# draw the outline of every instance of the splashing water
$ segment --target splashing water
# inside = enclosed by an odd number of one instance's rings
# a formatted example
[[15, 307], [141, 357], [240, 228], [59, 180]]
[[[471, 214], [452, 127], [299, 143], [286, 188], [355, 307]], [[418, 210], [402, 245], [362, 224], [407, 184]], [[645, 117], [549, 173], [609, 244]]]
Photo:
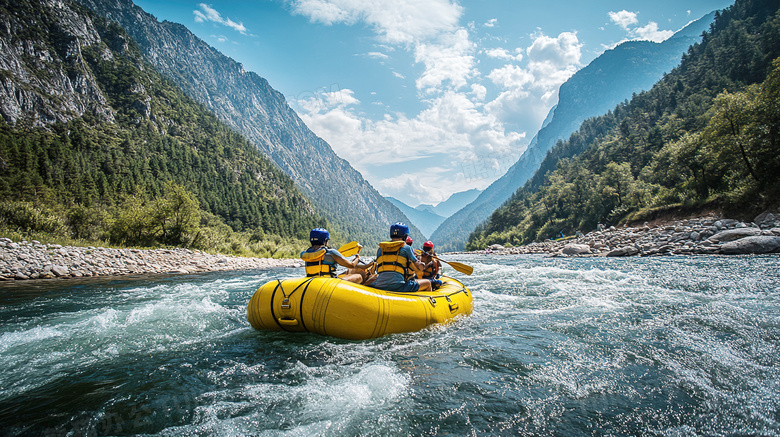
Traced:
[[472, 276], [455, 275], [474, 292], [474, 314], [443, 326], [366, 341], [348, 341], [314, 335], [253, 331], [246, 320], [246, 303], [264, 281], [301, 275], [292, 269], [195, 275], [7, 283], [0, 286], [0, 429], [3, 435], [271, 435], [562, 435], [780, 435], [780, 259], [776, 256], [630, 258], [625, 259], [470, 256], [457, 259], [476, 268]]

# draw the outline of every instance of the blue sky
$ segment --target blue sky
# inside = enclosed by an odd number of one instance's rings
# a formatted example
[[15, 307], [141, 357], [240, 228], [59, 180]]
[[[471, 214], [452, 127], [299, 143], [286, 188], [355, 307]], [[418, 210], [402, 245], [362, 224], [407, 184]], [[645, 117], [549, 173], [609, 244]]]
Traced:
[[437, 204], [456, 192], [488, 186], [517, 160], [556, 101], [559, 86], [600, 54], [623, 41], [637, 39], [661, 41], [691, 22], [714, 10], [730, 6], [734, 0], [684, 0], [612, 1], [552, 0], [544, 2], [521, 0], [275, 0], [165, 1], [135, 0], [136, 4], [159, 19], [182, 23], [200, 38], [269, 81], [283, 95], [312, 130], [327, 141], [339, 156], [349, 161], [382, 195], [392, 196], [412, 206], [422, 203]]

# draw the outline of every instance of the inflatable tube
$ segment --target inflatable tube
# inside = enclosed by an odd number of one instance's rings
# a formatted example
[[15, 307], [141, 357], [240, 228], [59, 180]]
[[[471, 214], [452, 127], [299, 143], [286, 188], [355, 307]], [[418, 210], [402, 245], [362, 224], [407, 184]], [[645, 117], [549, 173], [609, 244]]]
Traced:
[[260, 330], [299, 332], [311, 332], [334, 337], [357, 340], [376, 338], [389, 334], [418, 331], [432, 324], [446, 322], [461, 314], [468, 315], [473, 309], [471, 293], [461, 282], [449, 277], [441, 277], [443, 285], [436, 291], [406, 293], [385, 291], [334, 278], [313, 277], [271, 281], [261, 286], [254, 294], [247, 306], [247, 318], [253, 328]]

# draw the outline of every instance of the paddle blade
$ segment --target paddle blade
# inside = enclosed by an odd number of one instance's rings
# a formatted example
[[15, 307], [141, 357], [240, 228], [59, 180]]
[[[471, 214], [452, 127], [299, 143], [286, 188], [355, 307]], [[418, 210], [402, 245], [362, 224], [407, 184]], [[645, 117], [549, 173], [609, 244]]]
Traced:
[[362, 248], [362, 245], [361, 245], [355, 241], [347, 243], [339, 248], [338, 251], [345, 257], [353, 256], [358, 254]]
[[473, 272], [473, 267], [462, 263], [451, 261], [447, 261], [441, 260], [451, 266], [452, 268], [461, 273], [463, 273], [467, 275], [471, 275]]

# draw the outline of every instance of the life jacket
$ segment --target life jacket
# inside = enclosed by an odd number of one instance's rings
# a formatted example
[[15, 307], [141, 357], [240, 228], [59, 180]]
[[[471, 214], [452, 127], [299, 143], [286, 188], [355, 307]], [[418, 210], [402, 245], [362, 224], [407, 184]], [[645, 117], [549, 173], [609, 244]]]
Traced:
[[301, 258], [305, 263], [306, 277], [322, 277], [320, 276], [336, 277], [336, 268], [335, 264], [323, 262], [327, 250], [323, 248], [313, 252], [309, 252], [305, 251], [301, 252]]
[[438, 272], [438, 265], [435, 261], [432, 256], [422, 252], [420, 256], [420, 261], [423, 262], [426, 266], [422, 272], [417, 272], [418, 279], [430, 279], [434, 278]]
[[409, 260], [405, 257], [400, 255], [400, 250], [406, 245], [405, 241], [390, 241], [378, 243], [382, 253], [376, 260], [376, 273], [389, 272], [396, 272], [402, 274], [406, 278], [409, 273]]

